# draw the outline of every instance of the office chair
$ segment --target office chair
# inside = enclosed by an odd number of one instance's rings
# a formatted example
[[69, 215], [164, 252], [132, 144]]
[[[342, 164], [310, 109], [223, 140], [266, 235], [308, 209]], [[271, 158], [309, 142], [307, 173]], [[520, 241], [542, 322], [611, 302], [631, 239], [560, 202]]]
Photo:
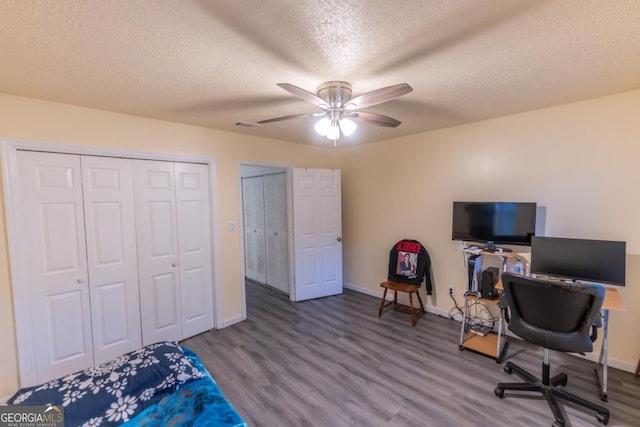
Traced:
[[554, 426], [564, 426], [565, 422], [564, 415], [557, 399], [563, 399], [597, 412], [597, 421], [606, 425], [609, 420], [609, 410], [559, 388], [566, 385], [568, 379], [566, 373], [559, 373], [550, 378], [549, 350], [578, 353], [589, 352], [593, 349], [590, 330], [597, 320], [604, 299], [605, 291], [602, 286], [593, 284], [579, 284], [549, 281], [507, 273], [501, 276], [511, 316], [508, 326], [511, 331], [526, 341], [544, 347], [544, 357], [541, 380], [512, 362], [507, 362], [503, 370], [508, 374], [515, 373], [526, 382], [519, 383], [499, 383], [493, 392], [501, 399], [505, 390], [539, 392], [545, 397], [555, 418]]

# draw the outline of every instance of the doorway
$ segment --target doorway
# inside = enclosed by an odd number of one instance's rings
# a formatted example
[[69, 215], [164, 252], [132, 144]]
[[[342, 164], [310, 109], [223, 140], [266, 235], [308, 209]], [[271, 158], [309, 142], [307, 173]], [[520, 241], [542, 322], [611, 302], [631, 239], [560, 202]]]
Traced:
[[290, 296], [291, 279], [290, 244], [290, 213], [288, 185], [288, 172], [289, 168], [280, 166], [247, 164], [240, 164], [242, 211], [242, 228], [244, 248], [244, 265], [245, 279], [269, 288], [286, 295]]

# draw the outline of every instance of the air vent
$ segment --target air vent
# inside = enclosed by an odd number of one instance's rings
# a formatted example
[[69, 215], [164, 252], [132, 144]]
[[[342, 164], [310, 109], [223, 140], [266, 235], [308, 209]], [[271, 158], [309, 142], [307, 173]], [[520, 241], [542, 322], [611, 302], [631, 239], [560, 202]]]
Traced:
[[252, 128], [261, 126], [261, 125], [257, 123], [245, 122], [236, 122], [235, 125], [236, 126], [248, 128]]

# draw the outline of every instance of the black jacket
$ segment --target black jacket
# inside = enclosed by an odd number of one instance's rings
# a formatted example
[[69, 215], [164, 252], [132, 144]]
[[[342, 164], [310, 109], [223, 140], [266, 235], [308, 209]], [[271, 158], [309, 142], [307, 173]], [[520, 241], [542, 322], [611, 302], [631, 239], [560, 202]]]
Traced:
[[427, 296], [432, 294], [432, 288], [430, 258], [428, 253], [425, 248], [419, 241], [404, 239], [395, 244], [390, 252], [388, 280], [406, 283], [421, 285], [424, 278], [425, 280]]

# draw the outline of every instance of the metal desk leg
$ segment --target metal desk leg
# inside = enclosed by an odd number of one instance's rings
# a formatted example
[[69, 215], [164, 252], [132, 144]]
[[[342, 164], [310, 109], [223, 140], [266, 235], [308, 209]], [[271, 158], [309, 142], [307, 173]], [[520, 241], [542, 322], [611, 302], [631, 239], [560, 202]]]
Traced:
[[600, 354], [598, 361], [596, 364], [596, 372], [601, 391], [600, 398], [607, 403], [608, 399], [607, 389], [608, 377], [608, 324], [609, 310], [605, 309], [602, 314], [603, 320], [603, 336]]
[[463, 312], [463, 316], [461, 324], [460, 338], [459, 345], [459, 350], [461, 351], [464, 349], [462, 345], [464, 341], [465, 337], [465, 329], [467, 314], [467, 309], [468, 301], [465, 297], [464, 301]]
[[498, 363], [502, 363], [503, 355], [507, 343], [502, 344], [503, 323], [502, 310], [500, 310], [500, 316], [498, 321], [499, 325], [498, 330], [498, 335], [496, 353], [496, 362]]

